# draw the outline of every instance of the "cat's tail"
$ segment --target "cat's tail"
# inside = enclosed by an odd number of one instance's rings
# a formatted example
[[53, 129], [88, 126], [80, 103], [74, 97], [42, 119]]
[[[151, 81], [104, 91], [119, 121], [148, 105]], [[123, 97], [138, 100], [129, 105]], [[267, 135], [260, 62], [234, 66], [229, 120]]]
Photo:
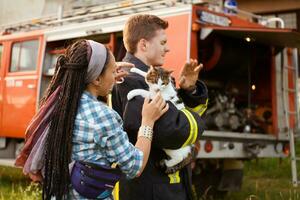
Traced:
[[136, 95], [135, 96], [134, 91], [130, 91], [127, 95], [127, 100], [129, 101], [135, 97]]
[[149, 98], [150, 98], [150, 94], [149, 91], [142, 89], [133, 89], [135, 90], [131, 90], [127, 95], [127, 97], [128, 101], [132, 99], [137, 96], [142, 96], [144, 98], [148, 97]]

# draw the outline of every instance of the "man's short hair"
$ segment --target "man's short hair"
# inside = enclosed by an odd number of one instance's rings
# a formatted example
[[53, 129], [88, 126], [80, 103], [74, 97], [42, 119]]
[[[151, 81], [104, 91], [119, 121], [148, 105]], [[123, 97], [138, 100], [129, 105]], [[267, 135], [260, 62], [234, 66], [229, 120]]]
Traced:
[[132, 54], [136, 53], [137, 49], [137, 45], [140, 40], [143, 39], [149, 40], [153, 38], [155, 35], [157, 30], [164, 29], [168, 28], [168, 22], [154, 15], [140, 14], [133, 16], [129, 18], [125, 25], [125, 27], [123, 33], [123, 40], [125, 47], [128, 52]]

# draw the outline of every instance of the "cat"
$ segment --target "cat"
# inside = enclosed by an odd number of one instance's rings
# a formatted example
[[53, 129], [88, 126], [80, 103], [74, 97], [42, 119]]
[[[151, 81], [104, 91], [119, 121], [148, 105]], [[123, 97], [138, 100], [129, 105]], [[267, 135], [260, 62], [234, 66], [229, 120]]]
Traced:
[[[142, 89], [135, 89], [130, 91], [127, 95], [128, 101], [135, 97], [140, 95], [145, 98], [147, 97], [151, 99], [155, 96], [158, 91], [160, 91], [162, 96], [165, 101], [170, 101], [179, 111], [185, 108], [184, 104], [180, 100], [177, 95], [177, 91], [173, 85], [172, 79], [170, 75], [173, 72], [167, 70], [160, 67], [155, 67], [151, 66], [147, 73], [137, 68], [130, 68], [130, 72], [136, 73], [144, 77], [146, 82], [149, 87], [149, 91]], [[180, 164], [184, 165], [188, 164], [186, 158], [188, 158], [192, 151], [192, 146], [190, 145], [176, 150], [170, 149], [163, 149], [170, 159], [163, 160], [161, 164], [165, 164], [167, 171], [165, 172], [174, 173], [178, 168], [171, 168], [175, 166], [181, 168]]]
[[165, 101], [171, 101], [175, 106], [178, 110], [182, 110], [184, 107], [184, 105], [180, 100], [177, 95], [177, 92], [174, 87], [172, 81], [170, 74], [172, 73], [172, 71], [168, 71], [160, 67], [153, 67], [151, 66], [147, 73], [136, 68], [131, 68], [130, 72], [136, 73], [146, 78], [145, 79], [145, 80], [149, 87], [149, 91], [142, 89], [135, 89], [131, 91], [127, 94], [127, 99], [130, 100], [134, 97], [139, 95], [145, 98], [147, 97], [151, 99], [155, 96], [158, 91], [160, 91], [162, 96]]

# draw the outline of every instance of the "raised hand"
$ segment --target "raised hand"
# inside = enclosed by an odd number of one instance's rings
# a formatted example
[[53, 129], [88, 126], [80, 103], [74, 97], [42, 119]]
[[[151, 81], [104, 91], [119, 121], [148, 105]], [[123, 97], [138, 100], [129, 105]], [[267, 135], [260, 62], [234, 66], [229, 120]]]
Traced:
[[123, 78], [128, 75], [128, 73], [130, 69], [130, 68], [134, 67], [134, 64], [126, 62], [116, 62], [117, 67], [116, 68], [116, 72], [115, 79], [117, 83], [119, 83], [123, 82]]
[[190, 62], [187, 62], [184, 66], [181, 73], [179, 80], [179, 84], [180, 88], [187, 90], [193, 90], [195, 87], [196, 81], [197, 83], [199, 73], [203, 67], [204, 66], [200, 63], [199, 65], [198, 62], [196, 59], [190, 59]]

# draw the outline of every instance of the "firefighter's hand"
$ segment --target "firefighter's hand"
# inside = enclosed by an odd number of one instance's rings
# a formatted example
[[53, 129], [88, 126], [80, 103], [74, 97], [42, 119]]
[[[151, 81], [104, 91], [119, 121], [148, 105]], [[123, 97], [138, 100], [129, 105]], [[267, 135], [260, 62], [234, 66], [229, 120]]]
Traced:
[[189, 90], [193, 90], [195, 87], [196, 81], [197, 83], [199, 73], [203, 67], [204, 66], [200, 63], [199, 65], [198, 62], [196, 59], [190, 59], [190, 62], [187, 62], [184, 66], [181, 73], [179, 80], [179, 85], [181, 89]]
[[124, 80], [123, 78], [128, 75], [128, 73], [130, 70], [130, 68], [134, 67], [134, 64], [126, 62], [116, 62], [117, 67], [116, 68], [116, 72], [115, 79], [117, 83], [123, 82]]

